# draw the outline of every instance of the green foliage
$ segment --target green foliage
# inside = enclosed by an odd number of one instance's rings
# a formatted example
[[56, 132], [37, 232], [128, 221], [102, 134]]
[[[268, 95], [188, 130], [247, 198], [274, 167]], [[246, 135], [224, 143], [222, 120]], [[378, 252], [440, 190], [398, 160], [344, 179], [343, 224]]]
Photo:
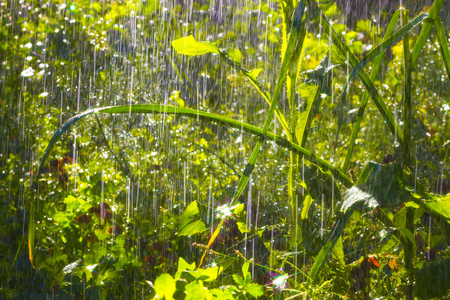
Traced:
[[29, 0], [20, 2], [2, 1], [1, 58], [0, 192], [2, 221], [0, 228], [0, 298], [117, 299], [142, 297], [148, 299], [265, 299], [412, 298], [413, 282], [417, 298], [448, 297], [449, 220], [448, 169], [449, 63], [447, 21], [440, 12], [448, 5], [440, 0], [420, 13], [407, 5], [393, 13], [384, 10], [370, 20], [357, 20], [355, 28], [347, 22], [340, 1], [197, 1], [187, 2], [133, 1], [60, 3]]

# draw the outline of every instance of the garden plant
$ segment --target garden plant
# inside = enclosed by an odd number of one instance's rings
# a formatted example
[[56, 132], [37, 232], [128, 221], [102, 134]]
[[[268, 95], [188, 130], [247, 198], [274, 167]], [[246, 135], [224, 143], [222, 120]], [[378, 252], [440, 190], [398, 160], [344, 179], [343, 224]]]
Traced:
[[231, 1], [137, 1], [105, 3], [81, 1], [77, 3], [5, 1], [2, 17], [2, 81], [1, 196], [3, 200], [1, 296], [6, 298], [171, 299], [373, 299], [449, 298], [450, 284], [450, 204], [449, 161], [450, 67], [449, 32], [445, 13], [449, 1], [435, 0], [418, 8], [407, 1], [391, 13], [381, 7], [373, 19], [345, 22], [340, 1], [291, 0], [238, 2]]

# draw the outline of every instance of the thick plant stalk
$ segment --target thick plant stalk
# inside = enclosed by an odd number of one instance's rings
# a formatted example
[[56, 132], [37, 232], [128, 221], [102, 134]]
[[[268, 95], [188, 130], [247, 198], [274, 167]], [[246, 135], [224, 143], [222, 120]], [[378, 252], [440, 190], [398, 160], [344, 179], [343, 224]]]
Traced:
[[[273, 93], [271, 105], [262, 130], [263, 137], [267, 133], [275, 112], [276, 107], [286, 76], [291, 58], [298, 40], [298, 35], [300, 32], [301, 25], [306, 2], [305, 0], [299, 0], [294, 16], [293, 24], [290, 36], [286, 50], [285, 58], [282, 63], [277, 82]], [[230, 205], [240, 197], [249, 180], [251, 174], [255, 166], [256, 160], [264, 140], [262, 137], [257, 142], [243, 173], [238, 183], [236, 191], [230, 203]], [[207, 246], [209, 248], [216, 238], [212, 236]], [[199, 266], [200, 267], [207, 252], [205, 251], [200, 261]], [[222, 226], [223, 222], [221, 222], [218, 227]]]
[[[411, 61], [410, 59], [411, 53], [409, 49], [409, 34], [405, 34], [403, 41], [405, 70], [404, 95], [404, 126], [403, 130], [404, 142], [402, 146], [403, 154], [403, 162], [404, 166], [409, 167], [414, 165], [412, 159], [411, 151], [410, 147], [411, 143], [411, 129], [412, 111], [411, 88], [412, 83], [411, 76]], [[408, 239], [404, 245], [405, 265], [407, 272], [405, 290], [406, 300], [414, 300], [414, 268], [413, 264], [414, 256], [414, 246]], [[408, 206], [406, 214], [406, 227], [412, 234], [414, 231], [414, 209]], [[408, 21], [408, 11], [405, 11], [404, 20]]]

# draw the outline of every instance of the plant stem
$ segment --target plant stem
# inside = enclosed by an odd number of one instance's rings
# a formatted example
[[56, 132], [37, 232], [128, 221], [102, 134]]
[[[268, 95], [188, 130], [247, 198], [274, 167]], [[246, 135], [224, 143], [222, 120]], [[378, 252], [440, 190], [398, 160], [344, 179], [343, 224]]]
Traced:
[[[403, 41], [405, 70], [404, 95], [404, 122], [403, 133], [404, 141], [402, 145], [403, 157], [403, 165], [406, 167], [410, 167], [414, 165], [410, 147], [411, 143], [411, 128], [412, 112], [411, 89], [412, 82], [411, 81], [411, 67], [409, 59], [411, 55], [409, 48], [409, 34], [405, 34]], [[407, 272], [405, 290], [406, 300], [414, 300], [414, 268], [413, 264], [414, 256], [414, 245], [408, 239], [404, 245], [405, 265]], [[414, 209], [408, 206], [406, 214], [406, 227], [413, 235], [414, 231]], [[405, 11], [404, 16], [404, 21], [408, 22], [408, 11]]]

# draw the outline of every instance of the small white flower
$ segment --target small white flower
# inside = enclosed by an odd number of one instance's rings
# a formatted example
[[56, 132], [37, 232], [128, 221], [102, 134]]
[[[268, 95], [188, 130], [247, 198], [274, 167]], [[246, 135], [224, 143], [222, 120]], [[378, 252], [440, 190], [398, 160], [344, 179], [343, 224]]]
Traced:
[[23, 46], [30, 49], [32, 48], [32, 43], [28, 43]]
[[24, 77], [30, 77], [34, 75], [34, 69], [30, 67], [21, 72], [21, 76]]
[[48, 94], [48, 92], [44, 92], [39, 95], [41, 97], [46, 97]]

